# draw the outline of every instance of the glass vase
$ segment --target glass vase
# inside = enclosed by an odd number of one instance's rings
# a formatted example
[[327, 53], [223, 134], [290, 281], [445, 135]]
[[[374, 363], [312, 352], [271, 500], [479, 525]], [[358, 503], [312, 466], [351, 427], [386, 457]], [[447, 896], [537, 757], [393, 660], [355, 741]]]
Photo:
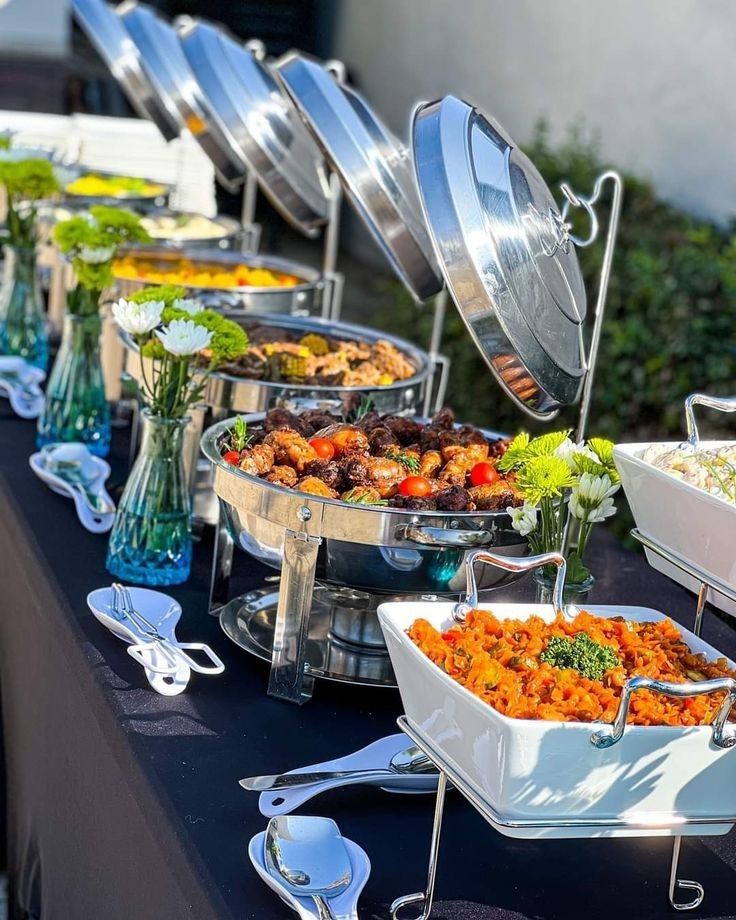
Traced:
[[146, 408], [141, 414], [142, 437], [140, 450], [122, 495], [109, 541], [106, 565], [109, 572], [120, 579], [139, 584], [155, 586], [180, 584], [188, 579], [191, 567], [192, 547], [190, 520], [191, 504], [183, 460], [184, 434], [189, 418], [171, 420], [152, 415]]
[[46, 370], [48, 366], [48, 338], [42, 293], [36, 265], [36, 256], [34, 248], [18, 248], [6, 245], [4, 249], [4, 261], [0, 299], [0, 354], [20, 356], [33, 366]]
[[[557, 568], [553, 566], [545, 567], [534, 571], [533, 575], [536, 585], [536, 597], [537, 603], [546, 604], [552, 604]], [[585, 603], [588, 595], [595, 583], [595, 577], [591, 573], [581, 582], [577, 582], [566, 579], [563, 591], [563, 603], [568, 604], [579, 606]]]
[[41, 447], [48, 443], [73, 441], [84, 443], [93, 454], [103, 457], [109, 453], [111, 433], [110, 412], [106, 397], [100, 356], [101, 316], [96, 312], [89, 315], [65, 315], [62, 339], [47, 385], [45, 407], [38, 421], [37, 445]]

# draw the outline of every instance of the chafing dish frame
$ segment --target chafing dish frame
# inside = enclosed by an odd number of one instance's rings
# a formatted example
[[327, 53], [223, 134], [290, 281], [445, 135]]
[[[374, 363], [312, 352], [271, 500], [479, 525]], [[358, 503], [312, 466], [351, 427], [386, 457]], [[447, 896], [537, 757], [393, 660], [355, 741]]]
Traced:
[[[475, 791], [449, 762], [427, 735], [409, 722], [404, 714], [396, 720], [399, 727], [415, 745], [421, 749], [437, 768], [439, 775], [429, 848], [426, 884], [424, 890], [395, 898], [390, 907], [391, 920], [400, 920], [400, 913], [407, 907], [417, 907], [421, 910], [411, 920], [429, 920], [434, 900], [447, 784], [451, 783], [494, 829], [507, 828], [564, 828], [589, 829], [592, 838], [604, 822], [581, 818], [571, 818], [566, 821], [512, 820], [493, 810]], [[680, 878], [678, 873], [682, 842], [682, 835], [674, 835], [668, 890], [669, 905], [679, 913], [694, 910], [701, 905], [705, 896], [705, 888], [698, 881]], [[559, 610], [563, 608], [562, 599], [566, 565], [564, 556], [552, 553], [519, 561], [517, 565], [529, 569], [552, 562], [558, 566], [552, 605]], [[590, 735], [593, 746], [604, 748], [616, 743], [624, 734], [628, 695], [622, 693], [622, 700], [614, 725]], [[705, 825], [730, 825], [736, 822], [736, 815], [712, 817], [685, 817], [672, 814], [669, 827], [678, 828], [688, 824]], [[718, 718], [721, 730], [736, 698], [736, 684], [733, 679], [727, 679], [731, 686]], [[703, 581], [704, 590], [699, 598], [693, 634], [700, 637], [702, 626], [702, 611], [707, 593], [707, 583]], [[462, 619], [466, 608], [476, 602], [472, 588], [466, 602], [456, 605], [455, 618]], [[694, 897], [689, 901], [676, 900], [677, 888], [694, 892]], [[721, 744], [733, 746], [736, 739], [731, 733]], [[486, 560], [503, 567], [507, 560], [497, 558]], [[622, 828], [631, 828], [633, 824], [629, 820], [618, 822]], [[637, 678], [628, 680], [625, 690], [635, 689], [630, 686]], [[605, 819], [605, 828], [616, 826], [610, 820]], [[631, 534], [644, 543], [635, 529]], [[706, 681], [699, 685], [714, 684], [719, 681]], [[472, 570], [473, 560], [468, 559], [468, 567]], [[695, 695], [703, 690], [694, 690], [688, 695]], [[667, 826], [657, 822], [657, 828]], [[698, 577], [703, 573], [690, 572]], [[483, 555], [479, 552], [472, 555], [479, 557]], [[714, 737], [719, 729], [714, 727]]]
[[[210, 612], [216, 615], [227, 600], [232, 566], [235, 528], [229, 508], [251, 516], [251, 523], [260, 519], [283, 534], [280, 555], [281, 578], [268, 689], [268, 694], [283, 700], [302, 704], [311, 698], [316, 677], [305, 664], [305, 652], [315, 583], [324, 581], [318, 575], [318, 555], [330, 540], [372, 550], [453, 550], [466, 556], [468, 551], [479, 546], [510, 547], [510, 553], [528, 551], [526, 540], [513, 530], [507, 512], [418, 512], [353, 505], [283, 488], [229, 466], [222, 458], [220, 445], [233, 420], [229, 418], [210, 427], [202, 437], [202, 451], [214, 467], [214, 489], [220, 501], [220, 519], [216, 534], [210, 591]], [[437, 587], [394, 592], [398, 594], [436, 595]], [[248, 423], [261, 421], [263, 414], [243, 417]], [[508, 576], [491, 586], [498, 587], [513, 579]], [[440, 592], [457, 596], [461, 587]], [[372, 591], [369, 586], [351, 585], [360, 591]], [[325, 579], [332, 584], [350, 586], [347, 582]], [[486, 430], [487, 437], [502, 436]]]

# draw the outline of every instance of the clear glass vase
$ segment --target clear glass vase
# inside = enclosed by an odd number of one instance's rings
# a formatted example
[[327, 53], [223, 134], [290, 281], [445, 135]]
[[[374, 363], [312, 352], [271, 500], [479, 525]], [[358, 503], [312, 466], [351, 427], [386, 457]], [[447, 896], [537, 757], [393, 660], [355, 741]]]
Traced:
[[30, 364], [46, 371], [48, 365], [48, 338], [42, 293], [36, 265], [36, 256], [34, 248], [17, 248], [6, 245], [4, 249], [4, 261], [0, 299], [0, 354], [21, 356]]
[[84, 443], [92, 453], [98, 456], [105, 456], [109, 453], [111, 433], [110, 412], [106, 397], [100, 354], [101, 319], [97, 312], [88, 315], [65, 315], [62, 339], [47, 385], [45, 407], [38, 421], [37, 445], [41, 447], [48, 443], [74, 441]]
[[[555, 566], [546, 566], [534, 571], [533, 576], [536, 583], [536, 597], [537, 603], [548, 604], [552, 602], [557, 570]], [[566, 579], [563, 591], [563, 600], [565, 604], [572, 604], [578, 606], [585, 603], [588, 595], [595, 583], [595, 578], [591, 573], [581, 582], [573, 581]]]
[[188, 579], [191, 567], [192, 547], [190, 520], [191, 506], [183, 459], [184, 434], [189, 418], [171, 420], [152, 415], [147, 409], [141, 413], [142, 437], [140, 450], [122, 495], [109, 541], [106, 565], [112, 575], [133, 583], [155, 586], [180, 584]]

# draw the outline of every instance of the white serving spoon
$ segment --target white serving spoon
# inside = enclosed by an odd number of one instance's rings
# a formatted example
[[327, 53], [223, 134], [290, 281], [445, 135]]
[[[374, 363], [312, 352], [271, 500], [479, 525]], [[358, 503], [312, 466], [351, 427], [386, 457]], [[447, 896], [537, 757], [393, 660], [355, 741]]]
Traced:
[[94, 533], [103, 533], [110, 530], [114, 522], [116, 507], [104, 484], [110, 474], [110, 467], [105, 461], [92, 455], [84, 444], [75, 443], [46, 445], [42, 451], [31, 456], [29, 462], [33, 471], [57, 493], [71, 497], [74, 502], [79, 520], [86, 529]]
[[6, 395], [14, 412], [20, 417], [26, 419], [33, 419], [38, 417], [43, 409], [45, 398], [40, 386], [46, 375], [44, 371], [28, 364], [24, 359], [17, 356], [0, 356], [0, 392]]

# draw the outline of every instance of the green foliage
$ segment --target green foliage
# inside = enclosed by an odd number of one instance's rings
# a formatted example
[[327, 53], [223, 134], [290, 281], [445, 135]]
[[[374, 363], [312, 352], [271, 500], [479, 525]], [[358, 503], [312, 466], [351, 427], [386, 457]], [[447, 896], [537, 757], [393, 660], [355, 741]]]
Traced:
[[1, 237], [15, 247], [30, 249], [34, 247], [36, 242], [36, 202], [54, 194], [59, 188], [56, 176], [50, 163], [42, 159], [27, 159], [12, 161], [0, 160], [0, 183], [5, 189], [7, 200], [6, 230]]
[[[170, 284], [165, 285], [154, 285], [145, 287], [134, 293], [128, 298], [128, 302], [143, 303], [150, 301], [163, 302], [167, 307], [172, 305], [176, 301], [186, 297], [186, 289], [180, 286]], [[164, 322], [170, 321], [164, 316]], [[182, 318], [180, 315], [171, 318]]]
[[581, 632], [577, 634], [573, 640], [566, 637], [555, 636], [551, 638], [546, 649], [540, 655], [540, 660], [560, 669], [572, 669], [591, 680], [601, 681], [607, 670], [620, 666], [620, 662], [612, 647], [600, 644], [591, 639], [586, 633]]
[[249, 342], [246, 331], [237, 323], [212, 310], [206, 309], [187, 318], [210, 330], [213, 334], [209, 349], [209, 358], [212, 368], [233, 360], [246, 352]]

